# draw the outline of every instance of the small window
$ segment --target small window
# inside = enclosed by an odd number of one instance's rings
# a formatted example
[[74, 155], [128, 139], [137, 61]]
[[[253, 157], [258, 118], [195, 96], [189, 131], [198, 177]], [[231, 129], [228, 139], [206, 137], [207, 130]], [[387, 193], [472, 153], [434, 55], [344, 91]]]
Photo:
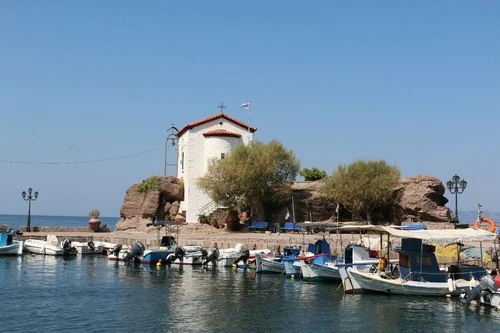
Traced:
[[184, 170], [184, 152], [182, 152], [181, 163], [181, 170]]
[[224, 159], [225, 157], [225, 153], [221, 153], [221, 159]]

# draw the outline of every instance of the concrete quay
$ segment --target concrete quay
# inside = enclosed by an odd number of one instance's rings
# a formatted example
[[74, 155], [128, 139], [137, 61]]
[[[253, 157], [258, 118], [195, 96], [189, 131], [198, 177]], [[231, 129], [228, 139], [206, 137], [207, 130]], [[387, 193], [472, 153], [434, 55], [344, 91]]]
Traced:
[[157, 246], [162, 236], [169, 234], [177, 238], [179, 245], [201, 245], [208, 248], [214, 247], [216, 242], [219, 248], [233, 248], [238, 242], [249, 248], [277, 250], [279, 246], [282, 250], [285, 246], [301, 246], [324, 238], [329, 242], [333, 253], [336, 248], [340, 251], [341, 243], [345, 246], [350, 241], [359, 241], [359, 234], [343, 234], [339, 236], [325, 232], [314, 234], [306, 234], [290, 232], [251, 232], [245, 231], [233, 232], [222, 229], [217, 229], [208, 225], [196, 223], [192, 223], [169, 229], [150, 227], [146, 232], [134, 231], [93, 232], [85, 228], [53, 227], [39, 227], [30, 233], [23, 230], [23, 235], [17, 237], [21, 240], [30, 238], [45, 239], [49, 233], [57, 236], [59, 240], [69, 239], [75, 241], [104, 241], [128, 246], [140, 240], [147, 247]]

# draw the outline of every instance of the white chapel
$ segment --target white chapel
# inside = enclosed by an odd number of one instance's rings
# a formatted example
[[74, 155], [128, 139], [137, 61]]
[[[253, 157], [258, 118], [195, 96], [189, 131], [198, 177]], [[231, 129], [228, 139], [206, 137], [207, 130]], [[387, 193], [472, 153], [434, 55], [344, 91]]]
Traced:
[[200, 214], [205, 212], [206, 208], [212, 204], [212, 199], [203, 191], [197, 185], [197, 179], [204, 175], [207, 170], [209, 160], [215, 158], [222, 159], [229, 155], [235, 147], [242, 144], [247, 145], [252, 142], [254, 133], [257, 129], [222, 112], [210, 116], [190, 123], [185, 126], [177, 133], [178, 141], [177, 172], [177, 177], [183, 180], [184, 184], [184, 200], [181, 204], [180, 209], [185, 215], [187, 222], [197, 222]]

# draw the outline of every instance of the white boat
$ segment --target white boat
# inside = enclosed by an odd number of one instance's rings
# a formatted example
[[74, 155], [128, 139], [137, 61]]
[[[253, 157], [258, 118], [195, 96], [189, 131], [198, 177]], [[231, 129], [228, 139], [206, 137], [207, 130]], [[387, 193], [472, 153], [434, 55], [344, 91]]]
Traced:
[[109, 250], [115, 248], [117, 244], [115, 243], [105, 241], [101, 241], [93, 240], [94, 246], [97, 247], [102, 247], [103, 254], [106, 255], [108, 254]]
[[262, 254], [256, 254], [256, 273], [273, 273], [284, 274], [288, 276], [298, 276], [301, 272], [301, 261], [310, 260], [316, 256], [316, 253], [308, 251], [303, 253], [300, 248], [294, 247], [285, 247], [282, 254], [279, 250], [278, 253]]
[[389, 294], [438, 296], [453, 295], [460, 295], [465, 290], [475, 286], [477, 282], [485, 275], [486, 271], [483, 267], [458, 263], [450, 266], [445, 269], [439, 266], [434, 252], [436, 248], [431, 244], [440, 243], [448, 244], [466, 242], [494, 241], [496, 234], [484, 230], [471, 228], [465, 229], [421, 230], [410, 231], [398, 229], [391, 227], [374, 226], [372, 230], [377, 231], [386, 235], [401, 238], [401, 248], [395, 249], [399, 256], [398, 266], [392, 269], [382, 266], [372, 272], [362, 272], [354, 266], [344, 266], [344, 272], [347, 276], [344, 281], [344, 289], [348, 283], [353, 288], [365, 291]]
[[93, 241], [83, 242], [78, 242], [72, 241], [72, 246], [74, 246], [77, 250], [77, 254], [81, 255], [94, 254], [103, 254], [104, 250], [104, 249], [103, 245], [99, 244], [96, 245]]
[[236, 259], [232, 265], [233, 268], [246, 268], [255, 267], [256, 265], [256, 255], [258, 254], [265, 255], [270, 254], [273, 252], [269, 249], [255, 249], [255, 248], [251, 250], [246, 249], [242, 251], [241, 255]]
[[55, 255], [55, 256], [62, 255], [77, 255], [77, 250], [72, 244], [70, 240], [66, 239], [61, 242], [58, 241], [57, 236], [49, 233], [46, 240], [32, 239], [28, 239], [24, 241], [24, 248], [29, 252], [34, 254]]
[[15, 239], [15, 234], [13, 230], [5, 226], [0, 233], [0, 255], [22, 255], [23, 251], [23, 241], [19, 241]]
[[208, 266], [225, 267], [231, 267], [235, 263], [238, 258], [240, 258], [244, 251], [243, 248], [243, 244], [237, 243], [234, 248], [219, 249], [216, 244], [211, 253], [207, 253], [207, 258], [203, 262], [203, 264]]
[[166, 260], [167, 265], [173, 264], [186, 265], [199, 265], [203, 264], [203, 259], [206, 255], [206, 251], [203, 246], [195, 245], [189, 246], [181, 246], [176, 248], [174, 252], [167, 257]]
[[277, 256], [273, 253], [269, 254], [262, 254], [258, 253], [255, 257], [256, 261], [256, 273], [272, 273], [285, 274], [285, 267], [281, 256]]

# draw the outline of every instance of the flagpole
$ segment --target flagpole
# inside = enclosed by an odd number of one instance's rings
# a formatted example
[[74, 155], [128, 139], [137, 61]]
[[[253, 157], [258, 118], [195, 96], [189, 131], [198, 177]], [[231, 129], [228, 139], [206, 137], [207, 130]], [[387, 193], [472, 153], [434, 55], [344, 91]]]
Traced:
[[[249, 104], [250, 106], [248, 110], [248, 125], [252, 124], [251, 123], [250, 118], [250, 114], [252, 106], [251, 100], [249, 100]], [[250, 130], [248, 127], [248, 131]]]

